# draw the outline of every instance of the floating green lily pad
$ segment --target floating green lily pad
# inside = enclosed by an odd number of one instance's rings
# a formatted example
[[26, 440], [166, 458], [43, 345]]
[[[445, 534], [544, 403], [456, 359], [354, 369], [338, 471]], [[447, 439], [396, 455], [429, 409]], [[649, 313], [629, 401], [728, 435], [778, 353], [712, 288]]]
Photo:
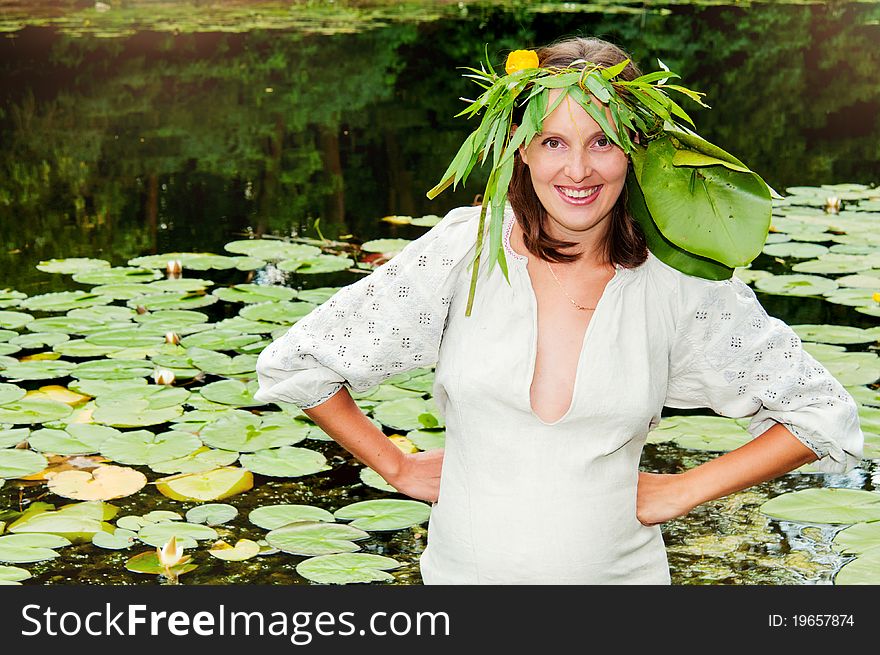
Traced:
[[9, 340], [10, 342], [24, 349], [34, 349], [46, 347], [52, 347], [69, 340], [69, 336], [62, 333], [57, 333], [48, 332], [44, 333], [38, 333], [24, 334]]
[[341, 584], [383, 582], [393, 581], [394, 577], [385, 571], [400, 567], [401, 563], [391, 558], [368, 553], [340, 553], [313, 557], [299, 563], [296, 568], [298, 574], [311, 581], [323, 584]]
[[274, 301], [249, 305], [240, 310], [240, 316], [246, 319], [254, 321], [272, 322], [282, 325], [291, 325], [311, 312], [317, 307], [311, 303], [303, 302]]
[[406, 437], [421, 450], [424, 451], [445, 447], [445, 431], [441, 430], [415, 430], [407, 433]]
[[240, 355], [233, 357], [214, 351], [198, 348], [190, 348], [186, 352], [193, 366], [207, 373], [226, 377], [251, 374], [255, 372], [257, 355]]
[[279, 301], [288, 301], [296, 296], [296, 290], [287, 287], [251, 284], [240, 284], [230, 287], [225, 287], [214, 290], [213, 294], [225, 302], [257, 303]]
[[[809, 259], [816, 258], [828, 253], [828, 248], [819, 244], [794, 241], [779, 243], [772, 243], [764, 246], [763, 251], [765, 254], [776, 257], [789, 258]], [[826, 235], [826, 239], [831, 235]]]
[[700, 450], [723, 452], [734, 450], [751, 441], [752, 436], [743, 426], [734, 419], [710, 416], [671, 416], [663, 418], [658, 427], [650, 432], [648, 441], [652, 443], [671, 441], [684, 448]]
[[407, 239], [397, 238], [386, 238], [382, 239], [375, 239], [364, 242], [361, 246], [362, 251], [374, 253], [380, 253], [388, 255], [394, 255], [398, 253], [408, 246], [412, 241]]
[[36, 267], [39, 270], [47, 273], [60, 274], [74, 274], [86, 271], [90, 271], [104, 269], [110, 267], [110, 263], [106, 260], [91, 258], [67, 258], [65, 259], [53, 259], [41, 261]]
[[842, 530], [836, 534], [832, 542], [841, 551], [848, 554], [862, 555], [872, 551], [880, 553], [880, 522], [875, 521], [868, 523], [858, 523]]
[[880, 332], [875, 328], [868, 329], [839, 325], [793, 325], [792, 328], [802, 340], [820, 342], [832, 344], [849, 344], [870, 343], [880, 339]]
[[176, 500], [185, 500], [200, 502], [219, 500], [250, 490], [253, 486], [253, 475], [248, 469], [234, 467], [222, 467], [203, 472], [182, 474], [159, 479], [155, 481], [158, 490], [164, 495]]
[[355, 264], [350, 258], [345, 256], [321, 254], [310, 258], [304, 258], [286, 259], [278, 263], [277, 266], [280, 270], [300, 274], [332, 273], [346, 270]]
[[248, 240], [239, 240], [228, 243], [224, 246], [227, 251], [252, 257], [266, 261], [276, 261], [284, 259], [311, 258], [321, 254], [320, 248], [303, 244], [292, 243], [280, 240], [268, 239], [252, 239]]
[[43, 429], [34, 431], [31, 435], [29, 441], [30, 447], [44, 453], [51, 453], [63, 455], [85, 455], [99, 452], [104, 442], [111, 438], [121, 434], [118, 430], [107, 426], [92, 424], [69, 424], [63, 429]]
[[843, 566], [837, 573], [834, 578], [834, 585], [876, 585], [880, 584], [880, 552], [873, 551], [870, 553], [859, 557]]
[[116, 267], [112, 268], [104, 268], [80, 272], [73, 275], [73, 279], [81, 284], [98, 285], [125, 284], [130, 283], [143, 283], [158, 279], [161, 275], [154, 270], [134, 267]]
[[40, 454], [29, 450], [19, 449], [2, 449], [0, 452], [0, 478], [8, 478], [6, 479], [18, 478], [37, 473], [47, 468], [48, 462], [44, 456]]
[[143, 306], [150, 311], [171, 310], [190, 310], [209, 306], [217, 302], [218, 298], [210, 294], [196, 293], [186, 293], [162, 292], [136, 297], [126, 301], [129, 307]]
[[155, 463], [149, 465], [152, 471], [163, 474], [194, 473], [204, 472], [219, 467], [227, 467], [235, 463], [238, 459], [239, 453], [202, 447], [185, 456], [173, 459]]
[[0, 542], [0, 562], [13, 563], [29, 563], [53, 559], [59, 556], [57, 552], [48, 548], [12, 545], [5, 545]]
[[9, 330], [15, 330], [28, 324], [35, 319], [32, 315], [23, 312], [7, 311], [0, 311], [0, 327]]
[[106, 304], [112, 301], [108, 296], [83, 292], [78, 290], [43, 294], [42, 295], [32, 296], [21, 302], [21, 307], [32, 311], [54, 312], [65, 311], [81, 307]]
[[101, 454], [105, 457], [124, 464], [139, 465], [148, 465], [173, 459], [187, 455], [201, 446], [200, 440], [194, 435], [188, 432], [174, 431], [157, 434], [144, 430], [137, 430], [122, 433], [107, 440], [101, 445]]
[[837, 283], [831, 279], [810, 275], [793, 274], [789, 275], [776, 275], [759, 279], [755, 283], [755, 287], [761, 291], [770, 294], [797, 296], [820, 296], [831, 292], [837, 288]]
[[321, 508], [309, 505], [281, 504], [260, 507], [252, 510], [248, 516], [249, 521], [258, 527], [268, 530], [274, 530], [293, 523], [304, 522], [335, 522], [333, 514]]
[[173, 278], [158, 280], [145, 285], [151, 290], [146, 293], [161, 292], [186, 293], [193, 293], [203, 291], [214, 284], [213, 281], [199, 278]]
[[383, 491], [394, 493], [398, 491], [386, 481], [374, 470], [368, 467], [364, 467], [359, 472], [359, 478], [367, 486]]
[[303, 440], [307, 437], [310, 428], [308, 424], [283, 417], [277, 422], [270, 414], [263, 420], [253, 414], [245, 415], [236, 413], [222, 416], [215, 421], [206, 425], [200, 432], [200, 437], [206, 445], [229, 451], [248, 452], [293, 445]]
[[352, 526], [342, 524], [318, 522], [312, 523], [305, 522], [292, 524], [270, 531], [266, 536], [266, 540], [271, 546], [289, 554], [312, 556], [356, 551], [361, 548], [352, 542], [369, 538], [369, 533]]
[[103, 549], [114, 550], [120, 550], [128, 548], [134, 545], [137, 541], [137, 532], [121, 528], [116, 528], [112, 534], [107, 532], [98, 532], [93, 535], [92, 540], [92, 544]]
[[30, 434], [30, 429], [26, 428], [20, 428], [16, 429], [10, 429], [0, 430], [0, 449], [13, 448], [19, 444], [27, 440]]
[[351, 521], [350, 525], [368, 531], [382, 531], [403, 529], [426, 522], [430, 518], [431, 506], [423, 502], [412, 500], [382, 499], [354, 503], [337, 510], [333, 515], [338, 519]]
[[41, 423], [64, 418], [71, 414], [73, 410], [70, 406], [56, 401], [43, 398], [37, 398], [25, 397], [18, 401], [0, 406], [0, 424], [11, 424], [16, 425]]
[[254, 453], [242, 454], [239, 458], [241, 465], [252, 472], [272, 477], [297, 477], [314, 474], [330, 469], [323, 454], [313, 450], [291, 446], [286, 446], [278, 448], [263, 450]]
[[70, 372], [71, 376], [81, 379], [116, 380], [123, 380], [131, 378], [144, 377], [152, 374], [154, 368], [141, 360], [111, 360], [95, 360], [84, 362], [75, 366]]
[[[34, 360], [11, 363], [0, 369], [0, 376], [10, 379], [19, 380], [49, 380], [68, 376], [78, 366], [70, 361], [60, 360]], [[0, 422], [4, 422], [1, 417]]]
[[181, 345], [186, 348], [196, 347], [208, 350], [234, 350], [261, 340], [258, 334], [242, 334], [236, 331], [232, 330], [211, 329], [181, 338]]
[[376, 406], [372, 413], [373, 417], [383, 425], [398, 430], [407, 431], [426, 428], [443, 427], [444, 425], [435, 405], [433, 399], [427, 400], [420, 398], [403, 398], [396, 400], [383, 402]]
[[838, 524], [880, 520], [880, 493], [842, 488], [812, 488], [783, 494], [767, 501], [759, 507], [760, 511], [773, 518], [797, 522]]
[[299, 291], [297, 296], [298, 300], [318, 305], [322, 304], [338, 292], [343, 287], [320, 287], [316, 288]]
[[197, 546], [197, 541], [213, 539], [217, 539], [217, 532], [212, 528], [206, 525], [189, 523], [181, 521], [153, 523], [145, 526], [137, 533], [138, 539], [149, 545], [161, 548], [174, 536], [180, 548], [193, 548]]
[[3, 289], [0, 289], [0, 308], [16, 307], [21, 303], [19, 302], [28, 296], [21, 292], [7, 288]]
[[222, 381], [211, 383], [202, 387], [200, 392], [203, 397], [210, 401], [236, 407], [260, 406], [264, 404], [254, 399], [253, 394], [258, 390], [258, 385], [256, 381], [245, 384], [237, 380], [222, 380]]
[[0, 584], [18, 584], [22, 581], [32, 577], [30, 572], [23, 568], [12, 566], [0, 566]]
[[16, 385], [8, 383], [0, 383], [0, 405], [5, 405], [22, 399], [26, 395], [26, 390]]
[[188, 522], [200, 524], [203, 523], [210, 526], [224, 524], [234, 519], [238, 515], [238, 511], [233, 505], [218, 503], [212, 503], [195, 507], [187, 511], [185, 517]]

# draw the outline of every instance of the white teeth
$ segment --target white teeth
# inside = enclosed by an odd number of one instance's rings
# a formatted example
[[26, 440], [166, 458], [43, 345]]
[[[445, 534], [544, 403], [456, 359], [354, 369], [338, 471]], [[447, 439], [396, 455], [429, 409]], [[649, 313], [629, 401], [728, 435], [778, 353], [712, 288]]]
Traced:
[[589, 189], [584, 189], [578, 190], [561, 187], [559, 187], [563, 194], [569, 197], [579, 199], [585, 198], [595, 194], [598, 190], [600, 186], [596, 186]]

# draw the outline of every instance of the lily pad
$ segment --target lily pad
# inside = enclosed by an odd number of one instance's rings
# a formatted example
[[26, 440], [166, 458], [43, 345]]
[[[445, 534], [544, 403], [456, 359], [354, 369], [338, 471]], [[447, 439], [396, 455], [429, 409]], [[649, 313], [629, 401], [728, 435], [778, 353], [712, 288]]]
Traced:
[[26, 393], [26, 390], [13, 384], [5, 383], [0, 383], [0, 405], [4, 405], [23, 399]]
[[867, 491], [842, 488], [811, 488], [780, 495], [765, 502], [759, 508], [761, 512], [773, 518], [797, 522], [838, 524], [880, 520], [880, 494]]
[[880, 522], [871, 522], [869, 523], [858, 523], [842, 530], [836, 534], [832, 542], [840, 551], [849, 554], [864, 555], [872, 550], [880, 554]]
[[145, 475], [131, 468], [108, 465], [101, 465], [91, 471], [75, 470], [64, 471], [53, 476], [48, 483], [49, 490], [59, 496], [76, 500], [109, 500], [129, 496], [139, 491], [148, 483]]
[[145, 377], [153, 373], [153, 367], [141, 360], [118, 360], [96, 360], [84, 362], [75, 366], [70, 372], [72, 376], [81, 379], [114, 380], [123, 380], [131, 378]]
[[53, 559], [59, 556], [57, 552], [48, 548], [33, 547], [29, 546], [7, 545], [0, 543], [0, 562], [13, 563], [29, 563]]
[[103, 285], [150, 282], [159, 278], [160, 274], [154, 270], [134, 267], [115, 267], [113, 268], [103, 268], [80, 272], [73, 275], [73, 279], [81, 284], [96, 285]]
[[858, 584], [871, 585], [876, 585], [880, 584], [880, 552], [874, 551], [870, 553], [859, 557], [843, 566], [837, 573], [834, 578], [834, 585], [854, 585]]
[[93, 535], [92, 540], [92, 544], [103, 549], [114, 550], [120, 550], [128, 548], [134, 545], [137, 541], [137, 532], [121, 528], [117, 528], [112, 534], [107, 532], [98, 532]]
[[207, 373], [220, 376], [229, 376], [254, 374], [257, 359], [257, 355], [240, 355], [233, 357], [214, 351], [198, 348], [189, 348], [187, 353], [193, 366]]
[[24, 349], [34, 349], [46, 347], [52, 347], [68, 340], [69, 336], [62, 333], [57, 333], [47, 332], [45, 333], [38, 333], [24, 334], [14, 338], [10, 339], [10, 343], [19, 346]]
[[301, 290], [299, 291], [297, 297], [301, 301], [308, 302], [317, 305], [321, 304], [328, 300], [339, 291], [343, 287], [318, 287], [313, 289]]
[[239, 453], [209, 448], [203, 446], [185, 456], [148, 465], [154, 472], [165, 474], [188, 473], [201, 473], [219, 467], [228, 467], [238, 460]]
[[101, 451], [102, 455], [117, 462], [134, 465], [153, 464], [184, 456], [192, 452], [201, 446], [200, 440], [194, 435], [188, 432], [174, 431], [157, 434], [144, 430], [138, 430], [121, 433], [117, 436], [110, 438], [102, 444]]
[[876, 328], [866, 329], [841, 325], [793, 325], [792, 328], [802, 340], [820, 342], [832, 344], [855, 344], [876, 342], [880, 337], [880, 332]]
[[204, 472], [183, 474], [162, 478], [155, 481], [156, 487], [162, 494], [175, 500], [203, 502], [223, 499], [236, 494], [248, 491], [253, 487], [253, 475], [248, 469], [234, 467], [221, 467]]
[[93, 424], [68, 424], [64, 430], [46, 428], [34, 431], [30, 436], [29, 443], [32, 448], [41, 452], [65, 455], [85, 455], [99, 452], [104, 442], [112, 437], [120, 435], [119, 431], [111, 427]]
[[251, 284], [241, 284], [230, 287], [225, 287], [214, 290], [213, 294], [225, 302], [257, 303], [277, 301], [288, 301], [296, 297], [296, 290], [287, 287]]
[[333, 515], [339, 520], [351, 520], [350, 525], [368, 531], [382, 531], [403, 529], [426, 522], [430, 518], [431, 506], [423, 502], [412, 500], [382, 499], [358, 502], [348, 505], [336, 511]]
[[[76, 366], [74, 363], [58, 359], [60, 360], [39, 360], [23, 361], [9, 364], [0, 369], [0, 376], [10, 379], [21, 380], [49, 380], [68, 376]], [[4, 422], [1, 417], [0, 422]]]
[[204, 443], [210, 446], [228, 451], [251, 452], [272, 448], [294, 445], [307, 437], [310, 428], [307, 424], [283, 417], [282, 424], [273, 424], [269, 415], [264, 421], [254, 415], [231, 414], [219, 417], [217, 421], [207, 424], [200, 432], [200, 437]]
[[293, 523], [304, 522], [335, 522], [333, 514], [321, 508], [308, 505], [286, 504], [259, 507], [252, 510], [248, 516], [249, 521], [258, 527], [268, 530], [274, 530]]
[[407, 431], [426, 428], [443, 427], [442, 420], [433, 401], [420, 398], [403, 398], [396, 400], [383, 402], [376, 406], [372, 413], [373, 417], [383, 425], [398, 430]]
[[4, 449], [0, 451], [0, 478], [18, 478], [40, 472], [49, 464], [46, 458], [40, 454], [29, 450], [19, 449]]
[[311, 581], [323, 584], [348, 584], [355, 583], [388, 582], [393, 581], [394, 577], [385, 571], [400, 567], [401, 563], [391, 558], [368, 553], [340, 553], [313, 557], [299, 563], [296, 568], [298, 574]]
[[5, 308], [18, 306], [21, 300], [27, 297], [27, 295], [21, 292], [7, 288], [3, 289], [0, 289], [0, 308]]
[[381, 239], [375, 239], [364, 242], [361, 246], [362, 251], [374, 253], [380, 253], [388, 255], [394, 255], [400, 252], [409, 245], [412, 241], [407, 239], [397, 238], [385, 238]]
[[54, 312], [66, 311], [75, 308], [106, 304], [111, 303], [111, 298], [103, 295], [88, 293], [78, 290], [43, 294], [30, 297], [22, 301], [20, 306], [25, 309], [33, 311]]
[[290, 446], [285, 446], [280, 448], [263, 450], [254, 453], [242, 454], [239, 459], [242, 466], [252, 472], [272, 477], [297, 477], [314, 474], [330, 469], [323, 454], [309, 449]]
[[64, 418], [72, 414], [72, 409], [69, 405], [48, 399], [25, 397], [18, 401], [0, 406], [0, 424], [29, 424], [40, 423]]
[[332, 273], [346, 270], [355, 264], [350, 258], [345, 256], [320, 254], [310, 258], [298, 258], [286, 259], [278, 263], [277, 266], [280, 270], [300, 274]]
[[173, 278], [158, 280], [145, 285], [153, 292], [195, 293], [203, 291], [214, 284], [211, 280], [196, 278]]
[[289, 554], [311, 556], [356, 551], [361, 548], [352, 542], [369, 538], [369, 533], [352, 526], [334, 523], [314, 522], [303, 522], [288, 525], [271, 531], [266, 535], [266, 540], [271, 546]]
[[238, 262], [238, 258], [208, 253], [191, 253], [173, 252], [168, 253], [138, 257], [128, 261], [128, 265], [132, 266], [149, 268], [166, 269], [169, 261], [179, 261], [184, 271], [189, 269], [202, 271], [211, 269], [224, 270], [235, 268]]
[[253, 395], [259, 387], [256, 381], [253, 381], [247, 385], [237, 380], [222, 380], [222, 381], [211, 383], [201, 388], [200, 392], [202, 396], [208, 400], [230, 406], [239, 407], [260, 406], [262, 403], [254, 399]]
[[[789, 242], [769, 244], [764, 246], [763, 251], [765, 254], [776, 257], [789, 258], [810, 259], [818, 257], [828, 253], [828, 248], [819, 244], [791, 241]], [[826, 239], [831, 235], [826, 235]]]
[[421, 450], [426, 451], [445, 447], [445, 431], [441, 430], [415, 430], [407, 433], [406, 437]]
[[212, 329], [183, 337], [180, 344], [186, 348], [196, 347], [208, 350], [234, 350], [261, 340], [259, 334], [242, 334], [233, 330]]
[[307, 258], [315, 257], [321, 253], [320, 248], [308, 245], [292, 243], [280, 240], [270, 239], [251, 239], [249, 240], [239, 240], [228, 243], [224, 246], [227, 251], [252, 257], [266, 261], [276, 261], [284, 259]]
[[360, 480], [366, 485], [379, 490], [394, 493], [398, 491], [386, 481], [379, 474], [369, 467], [365, 467], [360, 470], [359, 475]]
[[31, 573], [25, 569], [19, 567], [9, 566], [0, 566], [0, 584], [17, 584], [31, 577]]
[[180, 521], [153, 523], [145, 526], [137, 533], [138, 539], [149, 545], [161, 548], [173, 537], [175, 537], [179, 547], [188, 548], [193, 548], [197, 546], [197, 541], [217, 539], [217, 532], [212, 528], [206, 525], [189, 523]]
[[12, 429], [0, 430], [0, 449], [13, 448], [24, 441], [28, 440], [30, 433], [30, 429], [26, 428], [20, 428], [16, 429]]
[[212, 503], [210, 504], [200, 505], [187, 511], [185, 516], [187, 521], [191, 523], [203, 523], [210, 526], [224, 524], [234, 519], [238, 515], [238, 511], [233, 505], [218, 503]]
[[64, 259], [53, 259], [41, 261], [36, 267], [39, 270], [47, 273], [60, 274], [74, 274], [91, 270], [98, 270], [110, 267], [110, 263], [106, 260], [91, 258], [68, 258]]
[[0, 311], [0, 327], [9, 330], [15, 330], [28, 324], [35, 319], [32, 315], [23, 312], [7, 311]]
[[233, 547], [223, 540], [214, 543], [208, 552], [214, 557], [226, 561], [243, 561], [256, 556], [260, 553], [261, 548], [259, 544], [252, 540], [248, 539], [239, 539]]
[[112, 531], [112, 527], [105, 521], [113, 516], [117, 510], [114, 506], [99, 502], [87, 502], [64, 506], [57, 510], [42, 508], [27, 512], [6, 528], [10, 533], [49, 533], [59, 535], [75, 543], [89, 542], [95, 533], [101, 531]]
[[810, 275], [793, 274], [789, 275], [777, 275], [760, 279], [755, 282], [755, 287], [764, 293], [793, 296], [820, 296], [831, 292], [837, 288], [837, 283], [833, 280], [826, 278]]
[[648, 441], [652, 443], [671, 441], [683, 448], [699, 450], [722, 452], [733, 450], [751, 441], [752, 436], [743, 426], [734, 419], [709, 416], [671, 416], [663, 418], [658, 427], [650, 432]]
[[254, 321], [274, 322], [283, 325], [291, 325], [308, 314], [317, 307], [311, 303], [302, 302], [274, 301], [254, 304], [244, 307], [240, 312], [240, 316], [246, 319]]
[[134, 348], [141, 347], [160, 346], [165, 342], [164, 335], [162, 334], [141, 328], [132, 327], [125, 329], [119, 329], [102, 331], [85, 337], [85, 341], [95, 345], [116, 347], [117, 348]]
[[186, 293], [162, 292], [133, 298], [127, 301], [129, 307], [144, 306], [150, 311], [169, 310], [188, 310], [209, 306], [217, 302], [218, 298], [210, 294], [198, 293]]

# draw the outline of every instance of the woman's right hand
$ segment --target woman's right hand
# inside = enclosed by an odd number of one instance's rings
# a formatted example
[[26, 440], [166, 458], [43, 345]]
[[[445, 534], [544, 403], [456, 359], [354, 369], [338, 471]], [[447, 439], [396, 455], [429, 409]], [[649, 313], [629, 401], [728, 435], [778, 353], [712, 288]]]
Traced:
[[400, 492], [413, 498], [434, 503], [438, 501], [442, 466], [444, 455], [444, 449], [441, 448], [405, 455], [402, 464], [393, 479], [387, 481]]

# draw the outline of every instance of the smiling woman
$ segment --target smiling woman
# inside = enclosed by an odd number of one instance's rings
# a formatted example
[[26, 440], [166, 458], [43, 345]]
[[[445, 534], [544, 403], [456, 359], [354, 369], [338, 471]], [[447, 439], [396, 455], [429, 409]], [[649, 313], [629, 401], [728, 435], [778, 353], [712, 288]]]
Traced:
[[[685, 273], [653, 251], [686, 268], [698, 259], [682, 247], [647, 240], [627, 209], [625, 193], [638, 191], [655, 206], [665, 186], [648, 184], [650, 166], [662, 155], [633, 142], [669, 142], [673, 116], [685, 113], [649, 83], [675, 75], [667, 71], [640, 77], [623, 51], [597, 39], [570, 39], [529, 57], [518, 53], [506, 76], [484, 73], [491, 85], [475, 104], [485, 106], [511, 89], [529, 101], [512, 136], [502, 129], [513, 119], [511, 105], [487, 109], [490, 120], [469, 137], [434, 193], [463, 177], [484, 153], [493, 166], [483, 207], [460, 207], [370, 275], [344, 288], [261, 352], [257, 365], [261, 385], [256, 400], [293, 402], [331, 436], [403, 494], [434, 502], [420, 571], [427, 584], [669, 584], [670, 578], [660, 524], [710, 500], [777, 476], [812, 460], [822, 471], [843, 472], [856, 466], [863, 444], [855, 402], [837, 381], [803, 349], [792, 329], [766, 313], [751, 290], [737, 278], [714, 280]], [[639, 460], [649, 430], [659, 423], [663, 407], [709, 408], [725, 416], [750, 417], [751, 443], [678, 475], [639, 472]], [[433, 399], [446, 424], [446, 448], [405, 455], [360, 410], [348, 390], [363, 391], [396, 374], [436, 363]], [[696, 144], [678, 159], [756, 177], [741, 162], [689, 132], [678, 130], [675, 142]], [[491, 265], [480, 269], [474, 259], [487, 239]], [[700, 173], [700, 191], [711, 188], [712, 175]], [[626, 93], [649, 100], [627, 105]]]

